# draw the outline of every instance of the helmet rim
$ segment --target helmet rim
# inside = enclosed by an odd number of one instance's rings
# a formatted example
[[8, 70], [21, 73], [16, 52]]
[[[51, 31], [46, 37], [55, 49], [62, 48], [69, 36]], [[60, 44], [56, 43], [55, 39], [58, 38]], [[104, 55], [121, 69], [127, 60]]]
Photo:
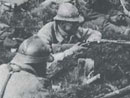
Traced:
[[56, 21], [64, 21], [73, 22], [77, 22], [82, 23], [84, 20], [83, 16], [79, 15], [79, 17], [71, 17], [73, 18], [69, 17], [64, 17], [57, 15], [54, 17], [55, 22]]
[[11, 63], [21, 64], [34, 63], [41, 63], [46, 60], [47, 61], [49, 57], [50, 56], [44, 57], [36, 57], [25, 55], [20, 53], [16, 53], [16, 54], [12, 60]]

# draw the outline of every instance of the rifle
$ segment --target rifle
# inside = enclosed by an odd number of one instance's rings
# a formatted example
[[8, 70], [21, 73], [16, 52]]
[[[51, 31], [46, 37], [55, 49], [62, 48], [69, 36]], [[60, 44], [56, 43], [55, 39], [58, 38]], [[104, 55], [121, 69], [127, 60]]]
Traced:
[[[102, 39], [99, 41], [93, 41], [89, 42], [89, 41], [81, 43], [84, 44], [85, 47], [89, 46], [91, 44], [95, 43], [96, 44], [109, 43], [123, 45], [130, 45], [130, 41], [122, 40], [110, 40], [106, 39]], [[63, 51], [72, 47], [74, 44], [52, 44], [52, 48], [54, 53]]]
[[120, 98], [130, 93], [130, 85], [129, 85], [125, 87], [114, 91], [106, 94], [106, 95], [93, 97], [96, 98]]

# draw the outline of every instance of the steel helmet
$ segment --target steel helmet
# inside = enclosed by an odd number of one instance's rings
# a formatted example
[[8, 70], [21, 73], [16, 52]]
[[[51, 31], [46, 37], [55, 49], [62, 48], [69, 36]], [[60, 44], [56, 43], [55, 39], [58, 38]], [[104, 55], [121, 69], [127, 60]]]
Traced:
[[65, 21], [75, 22], [79, 22], [80, 23], [84, 21], [84, 18], [80, 15], [79, 14], [78, 10], [75, 6], [70, 3], [64, 3], [60, 5], [56, 16], [55, 15], [54, 20]]
[[33, 63], [42, 63], [44, 61], [46, 62], [51, 59], [51, 60], [54, 59], [50, 57], [51, 49], [50, 45], [49, 45], [44, 42], [37, 36], [33, 36], [29, 38], [22, 43], [19, 48], [18, 51], [15, 56], [11, 62], [12, 63], [20, 64]]

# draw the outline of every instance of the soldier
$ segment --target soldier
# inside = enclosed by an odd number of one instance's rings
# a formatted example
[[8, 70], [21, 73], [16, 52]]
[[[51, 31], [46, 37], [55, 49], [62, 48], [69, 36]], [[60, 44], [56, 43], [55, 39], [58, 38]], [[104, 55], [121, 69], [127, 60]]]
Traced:
[[81, 44], [79, 44], [76, 42], [93, 41], [102, 39], [101, 38], [101, 33], [98, 31], [87, 28], [84, 28], [80, 27], [80, 25], [84, 20], [84, 18], [79, 14], [78, 10], [75, 6], [70, 3], [64, 3], [60, 5], [56, 16], [54, 17], [54, 21], [46, 24], [46, 25], [42, 27], [40, 31], [39, 31], [37, 35], [44, 41], [46, 41], [46, 43], [51, 44], [55, 43], [56, 44], [61, 44], [68, 43], [66, 44], [73, 43], [75, 45], [69, 49], [65, 50], [63, 53], [55, 54], [53, 55], [55, 59], [53, 63], [54, 64], [48, 64], [48, 70], [50, 69], [54, 69], [58, 66], [56, 66], [58, 60], [62, 60], [69, 55], [73, 55], [74, 52], [72, 51], [83, 51], [81, 50], [85, 48], [82, 48]]
[[40, 38], [50, 44], [55, 43], [61, 43], [59, 44], [68, 43], [72, 43], [81, 42], [85, 40], [85, 41], [88, 40], [86, 41], [100, 40], [101, 38], [101, 33], [98, 31], [86, 28], [84, 28], [80, 27], [80, 22], [81, 24], [84, 20], [84, 18], [80, 15], [79, 14], [78, 9], [73, 5], [69, 3], [64, 3], [60, 5], [56, 16], [54, 17], [54, 21], [46, 24], [46, 25], [42, 27], [39, 31], [37, 35], [41, 37]]
[[104, 38], [113, 39], [124, 39], [127, 40], [125, 39], [129, 40], [130, 32], [129, 25], [129, 21], [130, 19], [122, 13], [120, 12], [119, 11], [116, 15], [112, 16], [110, 16], [106, 22], [103, 27], [104, 37], [103, 35]]
[[47, 61], [53, 61], [53, 57], [50, 55], [51, 49], [50, 45], [46, 44], [37, 36], [33, 36], [26, 40], [21, 44], [17, 53], [10, 63], [8, 64], [4, 64], [0, 66], [0, 98], [46, 98], [47, 94], [48, 96], [48, 92], [45, 88], [46, 84], [45, 86], [46, 65]]

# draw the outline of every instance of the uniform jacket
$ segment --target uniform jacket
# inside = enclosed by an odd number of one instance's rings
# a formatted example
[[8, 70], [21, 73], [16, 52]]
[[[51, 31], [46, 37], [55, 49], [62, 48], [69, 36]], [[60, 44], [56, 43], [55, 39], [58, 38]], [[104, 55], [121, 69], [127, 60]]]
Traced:
[[40, 31], [38, 32], [38, 36], [40, 36], [43, 41], [45, 41], [50, 44], [55, 43], [71, 43], [82, 42], [84, 40], [92, 40], [96, 38], [100, 39], [101, 37], [101, 33], [98, 31], [86, 28], [87, 29], [79, 27], [77, 32], [73, 33], [76, 35], [73, 35], [68, 38], [68, 36], [62, 32], [59, 31], [57, 26], [56, 23], [57, 22], [51, 22], [42, 27]]
[[[45, 42], [51, 45], [51, 44], [55, 43], [56, 44], [73, 43], [82, 42], [85, 40], [91, 40], [91, 41], [95, 39], [101, 39], [101, 33], [98, 31], [86, 28], [86, 29], [79, 27], [77, 32], [73, 33], [74, 34], [76, 35], [73, 35], [68, 38], [68, 37], [65, 32], [60, 32], [58, 26], [57, 27], [56, 22], [49, 22], [51, 23], [47, 23], [45, 26], [44, 25], [38, 33], [37, 35]], [[51, 68], [53, 69], [56, 68], [57, 62], [62, 60], [66, 57], [70, 55], [73, 55], [73, 52], [69, 50], [66, 50], [66, 51], [58, 53], [53, 55], [54, 57], [54, 61], [49, 64], [48, 65], [47, 67], [48, 73]]]
[[[6, 87], [5, 90], [3, 98], [47, 98], [45, 97], [49, 94], [48, 93], [45, 89], [44, 90], [43, 83], [41, 82], [43, 78], [39, 77], [33, 73], [30, 72], [32, 72], [34, 72], [29, 69], [31, 68], [28, 68], [29, 72], [24, 70], [23, 70], [16, 72], [13, 74], [12, 75], [8, 82]], [[6, 82], [7, 75], [9, 74], [9, 70], [8, 66], [9, 66], [8, 64], [4, 64], [0, 66], [0, 92], [2, 88], [2, 85], [3, 87], [5, 80]]]

